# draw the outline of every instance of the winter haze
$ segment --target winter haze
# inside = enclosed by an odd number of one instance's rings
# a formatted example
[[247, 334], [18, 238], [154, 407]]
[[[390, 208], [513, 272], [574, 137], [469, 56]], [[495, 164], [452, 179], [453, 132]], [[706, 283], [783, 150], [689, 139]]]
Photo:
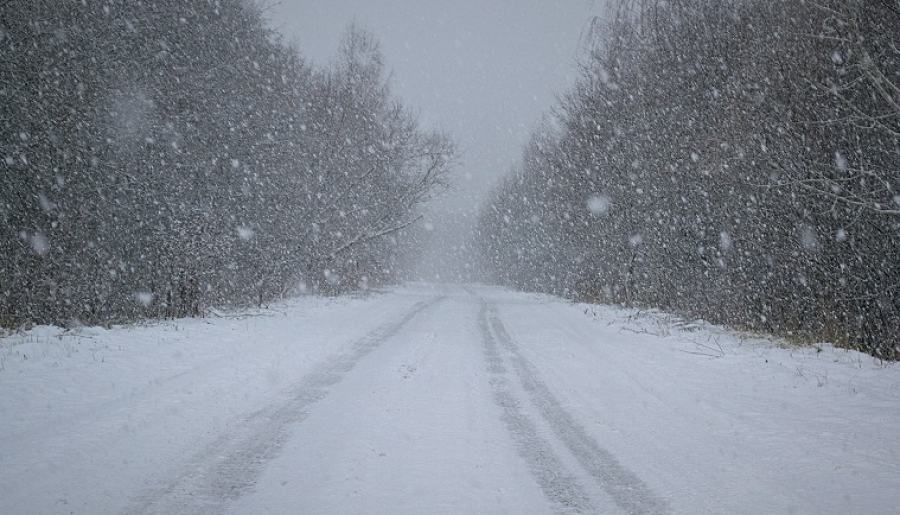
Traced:
[[603, 15], [603, 0], [527, 1], [439, 1], [383, 0], [373, 1], [285, 0], [273, 4], [265, 13], [270, 22], [309, 59], [324, 64], [333, 58], [346, 27], [354, 21], [373, 31], [380, 41], [398, 95], [422, 116], [423, 123], [449, 131], [458, 141], [461, 153], [454, 188], [444, 200], [433, 205], [426, 220], [434, 230], [416, 275], [426, 279], [458, 280], [468, 275], [465, 265], [473, 258], [459, 250], [470, 237], [475, 214], [489, 187], [521, 159], [521, 150], [531, 131], [537, 126], [548, 105], [573, 82], [577, 72], [576, 60], [594, 17]]
[[900, 511], [900, 0], [373, 1], [147, 0], [0, 0], [0, 511], [1, 515], [344, 514], [871, 515]]

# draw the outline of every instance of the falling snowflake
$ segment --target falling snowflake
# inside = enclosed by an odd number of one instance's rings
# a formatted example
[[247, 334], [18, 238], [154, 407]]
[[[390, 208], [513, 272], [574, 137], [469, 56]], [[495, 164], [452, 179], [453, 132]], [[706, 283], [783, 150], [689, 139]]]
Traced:
[[849, 168], [848, 162], [846, 158], [839, 152], [835, 152], [835, 165], [840, 172], [846, 172]]
[[35, 233], [29, 237], [30, 244], [35, 253], [42, 256], [48, 252], [49, 248], [49, 243], [47, 239], [44, 235], [39, 233]]
[[255, 236], [255, 231], [249, 228], [242, 226], [236, 228], [236, 232], [241, 239], [245, 241], [249, 241], [251, 239]]
[[610, 204], [609, 198], [604, 195], [593, 195], [587, 201], [587, 209], [594, 215], [604, 215], [608, 212]]
[[819, 244], [818, 237], [814, 228], [810, 226], [803, 226], [801, 229], [801, 243], [804, 249], [810, 251], [816, 250]]
[[733, 246], [733, 240], [730, 234], [724, 231], [720, 232], [720, 249], [723, 251], [729, 251]]

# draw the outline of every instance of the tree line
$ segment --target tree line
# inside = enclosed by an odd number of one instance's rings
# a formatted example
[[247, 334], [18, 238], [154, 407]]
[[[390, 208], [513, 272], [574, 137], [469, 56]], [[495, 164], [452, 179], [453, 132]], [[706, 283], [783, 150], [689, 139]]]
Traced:
[[422, 129], [413, 115], [392, 93], [377, 40], [365, 30], [351, 25], [331, 66], [313, 67], [266, 25], [259, 7], [246, 0], [217, 0], [144, 2], [36, 0], [0, 1], [0, 326], [18, 326], [24, 323], [102, 322], [197, 314], [205, 307], [263, 302], [299, 290], [333, 292], [373, 285], [393, 279], [402, 230], [417, 220], [418, 207], [442, 188], [453, 163], [454, 145], [447, 135]]
[[560, 98], [526, 146], [520, 165], [497, 187], [481, 211], [475, 243], [486, 279], [506, 285], [597, 301], [657, 307], [747, 329], [772, 332], [804, 340], [826, 340], [891, 359], [900, 354], [900, 2], [760, 0], [618, 0], [611, 3], [608, 21], [593, 23], [575, 86]]

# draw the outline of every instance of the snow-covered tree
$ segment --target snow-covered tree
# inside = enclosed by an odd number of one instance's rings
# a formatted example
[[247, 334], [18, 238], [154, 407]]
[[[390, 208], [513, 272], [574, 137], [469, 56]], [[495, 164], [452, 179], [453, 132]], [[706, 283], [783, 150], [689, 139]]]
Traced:
[[334, 68], [315, 71], [267, 27], [256, 4], [243, 0], [184, 2], [86, 2], [9, 0], [0, 13], [0, 323], [83, 321], [98, 322], [146, 316], [196, 315], [203, 306], [266, 301], [303, 285], [356, 288], [361, 280], [382, 281], [398, 247], [388, 237], [415, 220], [417, 207], [443, 186], [454, 148], [447, 136], [419, 130], [415, 119], [391, 93], [375, 37], [353, 27]]
[[522, 164], [498, 190], [482, 211], [478, 240], [487, 274], [507, 284], [605, 301], [651, 305], [740, 326], [831, 340], [886, 355], [898, 352], [898, 224], [892, 212], [900, 158], [891, 90], [898, 72], [895, 3], [829, 2], [677, 0], [616, 2], [606, 26], [596, 25], [582, 61], [582, 77], [554, 109], [552, 138], [537, 137], [526, 147]]

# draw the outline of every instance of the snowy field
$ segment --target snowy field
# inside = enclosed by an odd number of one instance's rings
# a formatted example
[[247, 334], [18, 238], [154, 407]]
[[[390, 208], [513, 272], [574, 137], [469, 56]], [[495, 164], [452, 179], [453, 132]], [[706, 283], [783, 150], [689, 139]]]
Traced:
[[0, 339], [0, 514], [208, 513], [257, 514], [542, 514], [546, 513], [725, 514], [900, 514], [900, 367], [858, 353], [822, 346], [791, 349], [772, 340], [679, 320], [661, 313], [574, 304], [557, 299], [479, 286], [413, 285], [364, 297], [302, 298], [255, 310], [128, 327], [63, 329], [42, 327]]

